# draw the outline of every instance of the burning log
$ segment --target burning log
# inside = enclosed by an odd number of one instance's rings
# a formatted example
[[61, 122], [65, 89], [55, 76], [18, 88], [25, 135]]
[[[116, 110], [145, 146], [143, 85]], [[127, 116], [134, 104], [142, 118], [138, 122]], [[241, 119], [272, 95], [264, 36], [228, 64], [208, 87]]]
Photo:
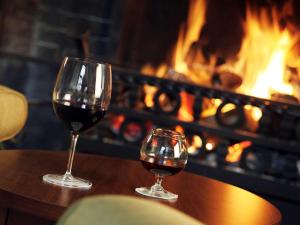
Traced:
[[182, 82], [187, 83], [193, 84], [193, 80], [188, 76], [185, 74], [178, 72], [173, 69], [168, 69], [168, 70], [164, 77], [165, 78], [173, 80]]
[[284, 102], [293, 104], [297, 104], [299, 103], [296, 97], [295, 97], [291, 95], [284, 94], [278, 93], [274, 93], [271, 95], [271, 99], [275, 101]]
[[204, 85], [211, 85], [211, 77], [213, 73], [214, 69], [215, 62], [214, 58], [211, 58], [211, 62], [209, 62], [203, 53], [203, 49], [204, 49], [202, 45], [203, 44], [198, 41], [192, 43], [186, 55], [184, 60], [188, 68], [189, 74], [194, 83]]
[[219, 72], [214, 73], [211, 79], [211, 82], [213, 86], [218, 88], [222, 88], [226, 90], [234, 90], [238, 88], [242, 83], [242, 81], [241, 77], [236, 74], [229, 72], [224, 71], [224, 72], [219, 71]]
[[234, 73], [222, 69], [221, 65], [225, 63], [225, 61], [223, 58], [215, 56], [205, 56], [203, 50], [205, 49], [201, 43], [198, 41], [192, 44], [187, 54], [185, 60], [189, 68], [189, 72], [197, 76], [196, 83], [204, 85], [213, 85], [214, 87], [221, 88], [228, 90], [234, 90], [240, 86], [242, 82], [241, 77]]
[[[197, 66], [201, 66], [208, 65], [208, 61], [209, 57], [208, 54], [205, 54], [205, 47], [206, 43], [205, 42], [195, 41], [197, 42], [193, 42], [190, 47], [185, 58], [185, 62], [186, 62], [188, 66], [193, 68], [193, 65]], [[209, 71], [208, 66], [206, 66], [205, 69]]]

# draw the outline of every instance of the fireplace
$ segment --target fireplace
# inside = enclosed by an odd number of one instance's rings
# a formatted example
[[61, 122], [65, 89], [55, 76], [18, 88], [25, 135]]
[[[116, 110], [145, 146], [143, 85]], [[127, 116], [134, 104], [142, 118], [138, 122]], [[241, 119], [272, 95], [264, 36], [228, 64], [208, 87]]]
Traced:
[[83, 135], [79, 142], [79, 151], [138, 159], [140, 145], [146, 134], [153, 127], [166, 127], [185, 133], [189, 143], [190, 160], [187, 170], [237, 185], [268, 198], [283, 211], [285, 224], [294, 224], [300, 202], [300, 130], [299, 79], [297, 61], [298, 25], [297, 11], [300, 5], [295, 1], [229, 1], [225, 4], [215, 0], [208, 1], [200, 0], [168, 1], [128, 0], [86, 1], [83, 8], [81, 0], [63, 1], [3, 0], [1, 7], [1, 82], [25, 93], [30, 103], [29, 120], [23, 133], [14, 140], [3, 144], [6, 148], [17, 147], [23, 148], [66, 149], [68, 145], [68, 135], [54, 116], [51, 105], [51, 93], [60, 60], [65, 55], [98, 57], [113, 63], [113, 90], [110, 111], [103, 122], [95, 129]]

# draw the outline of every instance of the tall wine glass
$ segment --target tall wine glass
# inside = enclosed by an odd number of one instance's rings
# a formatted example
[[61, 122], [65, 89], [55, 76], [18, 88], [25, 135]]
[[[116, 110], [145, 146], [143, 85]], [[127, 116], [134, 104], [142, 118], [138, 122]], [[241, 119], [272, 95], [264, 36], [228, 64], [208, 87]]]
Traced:
[[157, 128], [152, 130], [150, 134], [146, 138], [143, 143], [140, 152], [140, 160], [145, 169], [154, 174], [156, 178], [156, 182], [153, 186], [149, 187], [144, 187], [136, 188], [135, 191], [143, 195], [150, 197], [158, 198], [168, 200], [173, 200], [178, 198], [178, 195], [173, 193], [169, 192], [162, 187], [162, 181], [164, 177], [174, 175], [178, 173], [183, 170], [187, 162], [188, 155], [185, 137], [184, 135], [174, 131]]
[[73, 177], [71, 173], [76, 145], [79, 134], [96, 125], [103, 117], [108, 108], [111, 96], [111, 68], [110, 64], [101, 63], [90, 59], [82, 59], [69, 57], [65, 57], [58, 73], [53, 93], [52, 101], [54, 110], [57, 116], [70, 131], [72, 136], [67, 167], [67, 169], [64, 175], [47, 174], [43, 176], [43, 181], [53, 184], [66, 187], [75, 188], [89, 188], [93, 185], [90, 181], [79, 178]]

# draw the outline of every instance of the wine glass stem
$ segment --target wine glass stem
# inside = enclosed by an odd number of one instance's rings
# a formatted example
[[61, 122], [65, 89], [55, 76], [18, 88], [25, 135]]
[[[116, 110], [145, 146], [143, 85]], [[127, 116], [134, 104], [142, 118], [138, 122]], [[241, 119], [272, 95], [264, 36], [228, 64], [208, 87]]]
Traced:
[[67, 169], [65, 175], [66, 176], [71, 176], [71, 174], [73, 162], [75, 151], [76, 146], [79, 135], [77, 134], [72, 133], [71, 143], [69, 151], [69, 156], [68, 160]]

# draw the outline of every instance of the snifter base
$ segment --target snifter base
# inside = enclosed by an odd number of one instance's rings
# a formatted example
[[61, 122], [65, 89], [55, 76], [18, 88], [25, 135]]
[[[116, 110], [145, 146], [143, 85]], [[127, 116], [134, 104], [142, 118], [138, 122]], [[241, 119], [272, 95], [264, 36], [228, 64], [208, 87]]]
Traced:
[[167, 200], [176, 200], [178, 197], [178, 195], [174, 194], [163, 189], [161, 190], [153, 190], [153, 187], [139, 187], [141, 188], [136, 188], [135, 191], [140, 194], [148, 197], [157, 198]]

